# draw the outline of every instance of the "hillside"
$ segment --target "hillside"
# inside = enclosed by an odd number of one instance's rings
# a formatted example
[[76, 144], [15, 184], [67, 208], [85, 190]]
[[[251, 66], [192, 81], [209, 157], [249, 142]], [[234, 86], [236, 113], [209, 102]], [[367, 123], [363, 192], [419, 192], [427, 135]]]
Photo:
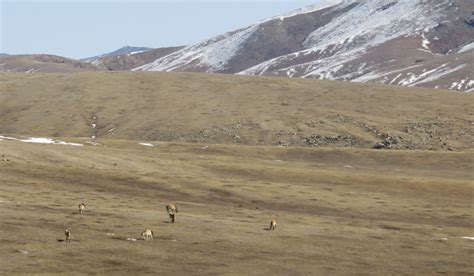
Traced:
[[211, 38], [158, 59], [134, 70], [153, 71], [182, 71], [277, 76], [380, 83], [407, 86], [417, 86], [466, 91], [474, 91], [474, 46], [474, 2], [470, 0], [435, 0], [431, 1], [417, 0], [410, 1], [376, 0], [339, 0], [326, 1], [280, 16], [264, 20], [258, 23]]
[[123, 54], [115, 55], [110, 55], [98, 58], [88, 61], [92, 64], [102, 69], [110, 71], [121, 71], [130, 70], [134, 68], [138, 67], [151, 62], [157, 59], [170, 54], [183, 48], [184, 47], [162, 47], [164, 48], [149, 49], [141, 51], [137, 51]]
[[37, 55], [0, 55], [0, 72], [12, 72], [35, 73], [66, 73], [88, 71], [94, 71], [99, 70], [96, 66], [83, 62], [59, 56], [51, 55], [39, 54]]
[[112, 56], [116, 56], [133, 53], [137, 53], [153, 49], [151, 48], [145, 47], [125, 46], [123, 47], [118, 49], [110, 52], [95, 56], [82, 59], [80, 61], [89, 62], [93, 63], [92, 62], [98, 59]]
[[108, 71], [119, 71], [130, 70], [153, 61], [183, 48], [184, 47], [174, 47], [158, 48], [154, 49], [141, 47], [132, 47], [126, 46], [110, 53], [86, 59], [78, 60], [71, 59], [59, 56], [42, 54], [34, 55], [14, 55], [0, 54], [0, 72], [13, 72], [36, 73], [64, 73], [107, 70]]
[[184, 73], [119, 72], [86, 72], [74, 74], [0, 74], [0, 134], [15, 134], [66, 137], [90, 137], [122, 139], [210, 143], [229, 143], [251, 145], [312, 146], [405, 149], [464, 150], [474, 148], [474, 94], [428, 89], [414, 89], [344, 82], [262, 77]]

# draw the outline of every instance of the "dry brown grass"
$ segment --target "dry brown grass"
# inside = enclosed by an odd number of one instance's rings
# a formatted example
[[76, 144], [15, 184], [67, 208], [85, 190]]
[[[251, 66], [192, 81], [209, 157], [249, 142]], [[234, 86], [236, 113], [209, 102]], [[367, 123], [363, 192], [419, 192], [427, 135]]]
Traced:
[[[131, 141], [101, 140], [102, 146], [71, 147], [67, 146], [26, 144], [12, 141], [0, 141], [0, 154], [5, 154], [10, 161], [0, 163], [0, 274], [27, 273], [31, 274], [74, 273], [124, 274], [151, 273], [182, 275], [195, 274], [260, 274], [273, 273], [285, 275], [370, 274], [473, 274], [474, 242], [460, 238], [473, 235], [474, 156], [472, 152], [384, 151], [358, 149], [328, 149], [257, 147], [229, 145], [211, 145], [206, 150], [197, 144], [176, 144], [160, 143], [155, 147], [145, 147]], [[176, 202], [180, 209], [176, 224], [169, 224], [165, 206], [170, 202]], [[155, 241], [126, 241], [137, 237], [148, 227], [155, 232]], [[58, 242], [67, 226], [72, 230], [72, 243]], [[77, 215], [77, 205], [80, 201], [87, 204], [86, 215]], [[274, 232], [265, 230], [272, 218], [277, 218], [278, 226]]]
[[[0, 133], [69, 137], [91, 137], [92, 133], [102, 138], [214, 143], [237, 143], [253, 145], [273, 145], [280, 141], [295, 145], [304, 145], [301, 140], [313, 135], [347, 137], [341, 141], [329, 142], [324, 146], [349, 146], [370, 148], [386, 134], [403, 138], [403, 142], [415, 149], [444, 149], [465, 150], [474, 148], [474, 94], [424, 89], [412, 89], [340, 82], [261, 77], [253, 77], [183, 73], [109, 72], [88, 72], [73, 74], [0, 74]], [[97, 128], [92, 130], [92, 116], [97, 116]], [[353, 146], [347, 136], [355, 139]]]

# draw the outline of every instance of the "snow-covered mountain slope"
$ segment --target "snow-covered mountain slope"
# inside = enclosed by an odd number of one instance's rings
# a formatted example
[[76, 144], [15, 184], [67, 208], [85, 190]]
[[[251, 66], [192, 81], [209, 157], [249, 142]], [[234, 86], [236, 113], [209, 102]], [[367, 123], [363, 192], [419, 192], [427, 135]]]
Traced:
[[378, 82], [410, 86], [424, 86], [471, 91], [474, 87], [470, 86], [474, 81], [473, 65], [474, 57], [474, 0], [331, 0], [283, 15], [264, 20], [254, 25], [224, 34], [190, 46], [135, 69], [149, 71], [198, 71], [214, 73], [228, 73], [252, 75], [262, 75]]

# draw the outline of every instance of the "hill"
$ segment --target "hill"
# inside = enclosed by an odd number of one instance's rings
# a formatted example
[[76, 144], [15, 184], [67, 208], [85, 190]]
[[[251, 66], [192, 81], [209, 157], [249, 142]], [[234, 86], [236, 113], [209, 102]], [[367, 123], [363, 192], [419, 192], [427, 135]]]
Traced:
[[90, 61], [89, 62], [102, 69], [112, 71], [119, 71], [130, 70], [134, 68], [138, 67], [151, 62], [162, 57], [170, 54], [183, 48], [184, 47], [165, 47], [163, 48], [149, 49], [142, 51], [137, 51], [123, 54], [115, 55], [111, 55], [100, 57]]
[[122, 139], [210, 143], [230, 143], [252, 145], [313, 146], [406, 149], [463, 150], [474, 148], [474, 95], [468, 93], [452, 92], [430, 89], [409, 89], [396, 87], [333, 81], [325, 81], [268, 77], [255, 77], [185, 73], [115, 72], [85, 72], [74, 74], [0, 74], [0, 133], [65, 137], [90, 137]]
[[[122, 72], [85, 72], [69, 74], [48, 74], [0, 73], [0, 252], [0, 274], [119, 274], [125, 272], [133, 274], [213, 274], [436, 274], [472, 274], [472, 227], [474, 107], [473, 94], [440, 90], [314, 80], [188, 73]], [[164, 206], [173, 201], [180, 207], [175, 223], [169, 223]], [[154, 241], [140, 241], [140, 233], [146, 229], [153, 229]], [[85, 214], [78, 215], [77, 206], [81, 201], [87, 205]], [[72, 242], [64, 242], [65, 228], [71, 229]], [[277, 230], [267, 231], [271, 219], [277, 219]], [[395, 150], [373, 150], [373, 146]]]
[[111, 56], [117, 56], [125, 54], [136, 53], [150, 50], [153, 48], [143, 47], [125, 46], [123, 47], [118, 49], [110, 52], [95, 56], [87, 58], [81, 59], [81, 61], [90, 62], [92, 62], [100, 58], [103, 58]]
[[37, 55], [0, 55], [0, 72], [12, 72], [35, 73], [66, 73], [88, 71], [95, 71], [99, 70], [96, 66], [83, 62], [59, 56], [51, 55], [39, 54]]

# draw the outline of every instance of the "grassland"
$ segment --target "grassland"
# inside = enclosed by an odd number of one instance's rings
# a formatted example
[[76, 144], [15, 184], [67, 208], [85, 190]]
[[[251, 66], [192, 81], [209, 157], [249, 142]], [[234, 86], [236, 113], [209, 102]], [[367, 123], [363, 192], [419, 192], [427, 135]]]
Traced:
[[[474, 237], [474, 107], [473, 94], [338, 82], [180, 73], [89, 72], [74, 74], [0, 74], [0, 135], [18, 137], [53, 137], [85, 146], [34, 144], [0, 138], [0, 274], [83, 274], [260, 275], [264, 274], [297, 275], [333, 275], [474, 274], [474, 242], [464, 237]], [[164, 205], [175, 201], [179, 207], [176, 224], [169, 223]], [[140, 232], [149, 228], [156, 234], [153, 241], [139, 241]], [[373, 144], [388, 140], [395, 150], [373, 150]], [[71, 228], [72, 243], [63, 242], [65, 228]], [[279, 222], [276, 231], [266, 230], [272, 218]], [[86, 214], [78, 214], [77, 205], [82, 202], [87, 204]], [[152, 148], [139, 142], [151, 143]]]
[[[450, 150], [460, 151], [474, 148], [474, 94], [428, 89], [409, 89], [399, 87], [296, 79], [179, 73], [115, 72], [88, 72], [73, 74], [0, 74], [0, 133], [39, 136], [78, 137], [90, 137], [94, 135], [101, 138], [121, 139], [256, 145], [274, 145], [372, 148], [374, 144], [393, 137], [391, 147], [405, 149]], [[96, 123], [96, 129], [91, 128], [92, 123]]]
[[[460, 237], [473, 235], [474, 156], [472, 152], [380, 151], [361, 149], [326, 149], [263, 147], [228, 145], [210, 145], [206, 148], [198, 144], [155, 143], [156, 147], [146, 147], [130, 141], [101, 140], [101, 146], [74, 147], [70, 146], [29, 144], [13, 141], [0, 141], [0, 151], [9, 161], [0, 162], [0, 274], [28, 273], [49, 274], [93, 273], [106, 274], [153, 273], [181, 275], [198, 274], [262, 274], [271, 273], [291, 275], [317, 274], [431, 274], [440, 273], [473, 275], [474, 242]], [[168, 222], [165, 204], [176, 201], [180, 209], [175, 225]], [[155, 240], [149, 242], [126, 240], [137, 238], [146, 227], [155, 231]], [[60, 242], [66, 227], [72, 229], [72, 243]], [[88, 208], [85, 215], [77, 215], [77, 205], [84, 201]], [[274, 232], [265, 230], [272, 218], [277, 218], [278, 226]]]

